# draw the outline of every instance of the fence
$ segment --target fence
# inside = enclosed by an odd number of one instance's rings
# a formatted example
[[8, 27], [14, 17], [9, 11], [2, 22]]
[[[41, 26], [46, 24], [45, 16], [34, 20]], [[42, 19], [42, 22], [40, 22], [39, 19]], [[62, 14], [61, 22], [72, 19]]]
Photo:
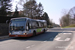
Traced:
[[7, 17], [1, 16], [0, 19], [0, 36], [8, 35], [9, 33], [9, 24], [7, 23], [6, 25], [6, 21], [11, 19], [12, 18], [14, 17]]

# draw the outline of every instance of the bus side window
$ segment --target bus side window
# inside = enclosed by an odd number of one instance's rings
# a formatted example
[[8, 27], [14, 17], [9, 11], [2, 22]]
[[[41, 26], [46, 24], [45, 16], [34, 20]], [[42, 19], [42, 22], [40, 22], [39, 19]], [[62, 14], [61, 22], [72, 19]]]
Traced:
[[35, 21], [32, 21], [31, 25], [32, 24], [31, 28], [32, 26], [32, 29], [34, 29], [38, 26], [37, 25]]
[[33, 22], [33, 29], [37, 28], [36, 27], [36, 24], [34, 20]]
[[31, 29], [33, 29], [33, 20], [31, 23]]

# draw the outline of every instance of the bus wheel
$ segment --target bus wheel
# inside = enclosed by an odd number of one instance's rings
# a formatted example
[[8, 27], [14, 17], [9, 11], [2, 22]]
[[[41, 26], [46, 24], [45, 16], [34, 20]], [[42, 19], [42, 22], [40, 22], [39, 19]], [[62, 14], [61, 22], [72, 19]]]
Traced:
[[45, 29], [43, 31], [45, 34]]
[[34, 31], [33, 34], [33, 36], [36, 36], [36, 31]]

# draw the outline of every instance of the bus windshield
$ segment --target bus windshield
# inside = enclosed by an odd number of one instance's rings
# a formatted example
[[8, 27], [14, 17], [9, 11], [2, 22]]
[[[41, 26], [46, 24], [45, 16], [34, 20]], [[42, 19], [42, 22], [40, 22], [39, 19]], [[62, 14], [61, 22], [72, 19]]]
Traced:
[[10, 31], [21, 31], [25, 30], [25, 26], [26, 22], [24, 19], [14, 19], [16, 20], [11, 20], [10, 27]]
[[26, 19], [12, 19], [11, 22], [17, 22], [26, 21]]

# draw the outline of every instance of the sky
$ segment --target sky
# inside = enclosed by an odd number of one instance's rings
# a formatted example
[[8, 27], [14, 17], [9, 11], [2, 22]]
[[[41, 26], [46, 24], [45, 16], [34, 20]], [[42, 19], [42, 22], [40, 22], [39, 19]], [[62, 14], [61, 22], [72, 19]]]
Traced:
[[[38, 4], [40, 2], [41, 2], [44, 8], [44, 12], [47, 12], [49, 17], [54, 23], [59, 24], [60, 24], [60, 21], [59, 20], [62, 16], [64, 11], [68, 12], [71, 8], [75, 6], [75, 0], [36, 0]], [[14, 2], [13, 5], [15, 5], [17, 4], [13, 1]], [[15, 8], [15, 7], [16, 6], [12, 7]], [[17, 1], [19, 0], [15, 0]]]

